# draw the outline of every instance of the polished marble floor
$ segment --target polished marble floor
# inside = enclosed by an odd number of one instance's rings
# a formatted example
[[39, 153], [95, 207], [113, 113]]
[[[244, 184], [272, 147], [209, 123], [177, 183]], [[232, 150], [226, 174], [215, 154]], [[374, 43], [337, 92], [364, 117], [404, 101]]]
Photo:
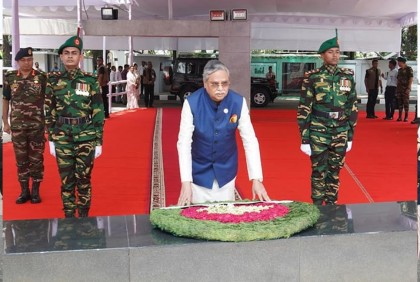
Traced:
[[[3, 221], [5, 254], [36, 252], [114, 248], [141, 247], [156, 245], [181, 244], [198, 244], [206, 241], [177, 237], [153, 228], [147, 215], [128, 215], [126, 216], [104, 216], [85, 218]], [[416, 230], [417, 226], [416, 210], [417, 206], [415, 202], [390, 202], [388, 203], [364, 204], [356, 204], [320, 207], [321, 215], [317, 223], [313, 227], [294, 235], [295, 237], [362, 233], [402, 231], [409, 231]]]

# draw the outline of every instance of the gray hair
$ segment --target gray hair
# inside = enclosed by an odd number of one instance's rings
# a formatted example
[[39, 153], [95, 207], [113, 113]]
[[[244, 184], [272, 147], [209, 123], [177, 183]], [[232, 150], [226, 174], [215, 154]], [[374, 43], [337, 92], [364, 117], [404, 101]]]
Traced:
[[221, 70], [226, 72], [228, 76], [228, 78], [230, 74], [228, 69], [221, 61], [217, 60], [211, 60], [207, 62], [203, 70], [203, 80], [204, 82], [208, 81], [210, 75], [217, 71], [219, 71]]

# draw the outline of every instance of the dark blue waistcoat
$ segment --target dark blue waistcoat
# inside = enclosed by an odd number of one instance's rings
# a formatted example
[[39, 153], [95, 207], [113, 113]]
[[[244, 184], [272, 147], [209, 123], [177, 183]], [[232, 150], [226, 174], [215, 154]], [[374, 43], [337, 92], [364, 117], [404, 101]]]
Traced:
[[201, 88], [187, 98], [190, 106], [193, 117], [194, 130], [192, 140], [192, 169], [193, 183], [211, 189], [214, 179], [216, 179], [220, 188], [236, 177], [238, 166], [238, 155], [236, 139], [236, 132], [241, 113], [243, 101], [242, 96], [230, 90], [227, 95], [219, 105], [212, 101], [204, 88]]

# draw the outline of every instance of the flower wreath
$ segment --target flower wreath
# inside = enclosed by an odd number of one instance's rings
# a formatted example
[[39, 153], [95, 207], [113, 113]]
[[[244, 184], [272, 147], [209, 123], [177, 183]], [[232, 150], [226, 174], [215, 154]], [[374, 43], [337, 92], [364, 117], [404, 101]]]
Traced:
[[180, 207], [174, 207], [151, 210], [150, 219], [153, 226], [176, 236], [195, 238], [199, 239], [235, 242], [287, 238], [297, 233], [314, 225], [317, 221], [320, 215], [318, 208], [312, 204], [301, 202], [282, 203], [274, 201], [272, 202], [239, 202], [231, 203], [223, 202], [207, 204], [182, 208]]

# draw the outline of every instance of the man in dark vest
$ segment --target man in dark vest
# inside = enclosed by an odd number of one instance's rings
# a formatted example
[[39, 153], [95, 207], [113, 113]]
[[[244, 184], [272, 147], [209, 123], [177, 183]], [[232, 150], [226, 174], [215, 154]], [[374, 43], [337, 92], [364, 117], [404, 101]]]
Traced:
[[204, 87], [199, 89], [186, 99], [183, 106], [177, 146], [178, 150], [182, 187], [177, 205], [187, 205], [191, 203], [198, 203], [218, 201], [235, 201], [234, 189], [238, 166], [238, 155], [236, 139], [236, 130], [239, 130], [245, 150], [249, 178], [252, 182], [253, 197], [262, 200], [270, 200], [263, 183], [263, 179], [259, 147], [251, 121], [245, 98], [229, 89], [229, 71], [224, 64], [216, 60], [210, 60], [204, 68], [203, 75]]
[[378, 61], [379, 60], [375, 59], [373, 60], [372, 61], [372, 66], [370, 69], [366, 70], [365, 78], [364, 82], [365, 82], [366, 91], [368, 94], [368, 99], [367, 103], [366, 110], [367, 115], [366, 118], [371, 118], [373, 119], [378, 118], [375, 114], [375, 109], [376, 101], [378, 96], [379, 88], [380, 86], [382, 92], [383, 89], [381, 79], [380, 81], [381, 71], [382, 70], [378, 69]]

